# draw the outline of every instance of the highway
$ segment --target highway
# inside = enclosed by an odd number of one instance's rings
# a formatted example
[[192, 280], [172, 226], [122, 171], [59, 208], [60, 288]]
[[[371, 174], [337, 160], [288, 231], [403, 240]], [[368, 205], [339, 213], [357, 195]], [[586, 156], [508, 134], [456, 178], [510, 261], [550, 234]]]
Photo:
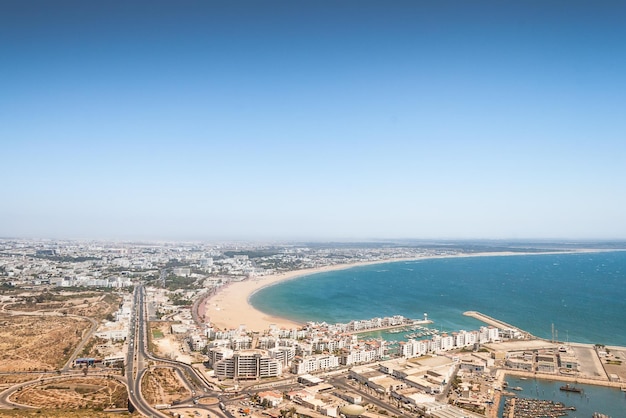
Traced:
[[145, 416], [152, 417], [167, 417], [151, 406], [143, 397], [141, 391], [141, 380], [145, 371], [145, 360], [147, 356], [147, 337], [145, 324], [144, 297], [143, 295], [144, 291], [143, 286], [135, 286], [133, 301], [134, 305], [132, 310], [129, 327], [129, 342], [126, 365], [126, 371], [127, 383], [129, 390], [129, 401], [136, 410], [138, 412]]
[[143, 397], [141, 391], [141, 380], [146, 371], [149, 360], [163, 364], [175, 369], [192, 393], [194, 397], [211, 395], [217, 397], [218, 393], [214, 392], [212, 385], [196, 372], [194, 368], [187, 364], [172, 360], [156, 357], [148, 351], [148, 339], [147, 314], [145, 304], [145, 291], [143, 285], [139, 285], [135, 288], [133, 300], [134, 305], [131, 316], [129, 330], [129, 347], [126, 365], [126, 374], [129, 390], [129, 401], [143, 416], [166, 417], [163, 413], [151, 406]]
[[[113, 376], [107, 373], [90, 372], [90, 376], [112, 377], [123, 382], [127, 385], [129, 402], [136, 411], [147, 417], [171, 417], [152, 407], [143, 397], [141, 387], [141, 381], [148, 368], [148, 361], [154, 362], [156, 367], [164, 366], [173, 368], [177, 374], [189, 389], [193, 396], [189, 401], [193, 404], [196, 398], [209, 396], [221, 399], [221, 392], [213, 391], [213, 386], [190, 365], [172, 360], [155, 357], [148, 350], [148, 321], [145, 303], [145, 291], [143, 285], [137, 285], [134, 290], [133, 303], [129, 325], [128, 350], [125, 368], [125, 378], [121, 376]], [[45, 377], [38, 373], [39, 378], [11, 386], [0, 393], [0, 405], [6, 408], [33, 409], [38, 409], [27, 405], [22, 405], [11, 402], [9, 398], [15, 391], [28, 386], [40, 384], [45, 381], [52, 381], [70, 376], [83, 376], [82, 371], [72, 371], [69, 367], [69, 361], [59, 374], [46, 373]], [[221, 418], [232, 418], [228, 412], [220, 410], [217, 406], [199, 405], [185, 405], [201, 410], [210, 411], [214, 415]], [[89, 332], [74, 351], [74, 355], [70, 357], [70, 361], [87, 341], [96, 328], [92, 326]], [[96, 322], [88, 318], [92, 325]]]

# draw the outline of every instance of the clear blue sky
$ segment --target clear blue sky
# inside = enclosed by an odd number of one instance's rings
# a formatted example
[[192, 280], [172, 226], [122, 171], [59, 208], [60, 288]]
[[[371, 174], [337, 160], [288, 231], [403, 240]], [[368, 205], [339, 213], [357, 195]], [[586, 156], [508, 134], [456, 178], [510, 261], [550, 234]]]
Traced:
[[0, 1], [0, 145], [1, 171], [0, 236], [126, 239], [356, 239], [381, 238], [626, 238], [626, 3], [606, 1], [254, 1], [6, 1]]

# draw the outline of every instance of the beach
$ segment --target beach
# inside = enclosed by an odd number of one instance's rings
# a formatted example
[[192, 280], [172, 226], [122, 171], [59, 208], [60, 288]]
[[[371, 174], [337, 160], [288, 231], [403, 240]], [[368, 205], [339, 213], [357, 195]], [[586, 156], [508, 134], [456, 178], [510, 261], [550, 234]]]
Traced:
[[[530, 253], [518, 252], [486, 252], [482, 253], [447, 255], [427, 255], [420, 257], [391, 259], [342, 264], [310, 269], [298, 270], [272, 275], [251, 278], [237, 282], [232, 282], [218, 289], [216, 293], [204, 301], [199, 307], [199, 316], [207, 321], [214, 327], [220, 329], [234, 329], [243, 325], [247, 330], [258, 331], [268, 330], [271, 324], [279, 328], [292, 328], [299, 327], [303, 324], [292, 321], [288, 319], [269, 315], [254, 308], [249, 302], [250, 296], [261, 289], [281, 282], [313, 274], [331, 271], [347, 269], [360, 266], [397, 262], [422, 260], [438, 258], [475, 257], [496, 256], [526, 255]], [[531, 254], [555, 254], [547, 250], [546, 252]], [[587, 250], [578, 250], [573, 252], [590, 252]]]
[[344, 269], [372, 264], [390, 262], [396, 260], [386, 260], [384, 261], [364, 262], [329, 266], [317, 268], [298, 270], [272, 275], [256, 277], [237, 282], [232, 282], [222, 287], [199, 307], [199, 315], [209, 321], [212, 326], [219, 329], [234, 329], [243, 325], [248, 330], [259, 331], [268, 330], [271, 324], [279, 328], [299, 328], [302, 324], [286, 319], [268, 315], [254, 308], [249, 302], [250, 295], [263, 288], [281, 282], [312, 274]]

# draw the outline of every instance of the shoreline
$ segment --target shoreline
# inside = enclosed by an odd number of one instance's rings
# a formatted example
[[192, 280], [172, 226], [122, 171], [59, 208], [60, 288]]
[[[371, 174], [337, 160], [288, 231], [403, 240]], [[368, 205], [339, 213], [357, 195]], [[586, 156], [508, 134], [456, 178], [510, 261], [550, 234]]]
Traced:
[[291, 271], [272, 275], [258, 277], [230, 283], [218, 289], [215, 294], [206, 299], [199, 308], [199, 317], [209, 321], [212, 326], [221, 329], [235, 329], [243, 325], [248, 330], [260, 332], [268, 329], [272, 326], [289, 329], [302, 327], [303, 323], [284, 317], [270, 315], [257, 309], [250, 304], [250, 299], [254, 294], [263, 289], [286, 281], [325, 272], [336, 271], [365, 266], [401, 262], [410, 262], [434, 259], [503, 256], [548, 255], [561, 254], [573, 254], [603, 252], [609, 252], [614, 250], [590, 249], [581, 249], [568, 251], [522, 252], [512, 252], [508, 251], [498, 252], [466, 253], [450, 255], [426, 255], [419, 257], [414, 257], [380, 260], [358, 262]]

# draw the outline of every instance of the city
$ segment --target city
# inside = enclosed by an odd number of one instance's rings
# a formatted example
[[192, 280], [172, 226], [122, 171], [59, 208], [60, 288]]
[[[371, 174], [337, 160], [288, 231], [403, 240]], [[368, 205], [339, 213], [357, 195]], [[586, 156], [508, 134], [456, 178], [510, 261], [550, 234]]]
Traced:
[[626, 2], [575, 0], [528, 1], [320, 0], [131, 0], [0, 0], [0, 164], [0, 418], [112, 418], [116, 417], [251, 418], [623, 418], [626, 407], [626, 209]]
[[[533, 377], [543, 375], [623, 389], [626, 371], [620, 360], [624, 348], [591, 347], [557, 339], [541, 340], [518, 328], [477, 312], [464, 313], [485, 323], [478, 329], [447, 332], [436, 329], [436, 318], [395, 316], [355, 319], [347, 323], [272, 323], [260, 330], [235, 321], [236, 326], [215, 325], [210, 307], [228, 306], [220, 297], [237, 286], [261, 286], [273, 277], [284, 278], [290, 272], [312, 272], [332, 268], [402, 260], [499, 254], [495, 251], [405, 244], [272, 244], [137, 243], [0, 239], [0, 315], [3, 325], [0, 405], [11, 410], [67, 414], [69, 410], [90, 410], [94, 416], [127, 412], [148, 416], [275, 417], [296, 415], [315, 418], [324, 416], [409, 417], [496, 417], [501, 397], [515, 395], [506, 384], [505, 375]], [[402, 340], [385, 340], [375, 332], [402, 336]], [[508, 247], [501, 255], [523, 251]]]

